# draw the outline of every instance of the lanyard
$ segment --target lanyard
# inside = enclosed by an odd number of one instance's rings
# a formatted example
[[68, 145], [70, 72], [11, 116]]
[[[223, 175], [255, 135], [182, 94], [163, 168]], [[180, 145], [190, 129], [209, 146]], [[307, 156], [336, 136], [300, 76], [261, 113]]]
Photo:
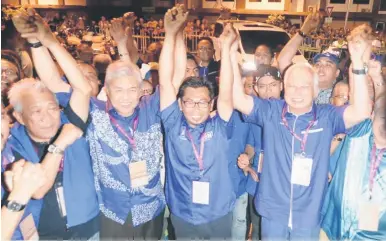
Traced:
[[370, 201], [372, 197], [372, 192], [376, 175], [378, 169], [384, 153], [386, 150], [386, 148], [380, 149], [377, 156], [377, 153], [376, 155], [377, 149], [374, 143], [372, 148], [371, 155], [371, 164], [370, 168], [369, 185]]
[[107, 103], [106, 105], [106, 112], [109, 116], [110, 120], [115, 126], [119, 132], [127, 138], [131, 146], [134, 148], [136, 147], [136, 143], [134, 139], [134, 133], [136, 130], [137, 129], [139, 120], [138, 115], [135, 117], [132, 130], [132, 134], [131, 132], [129, 136], [124, 129], [120, 126], [115, 118], [110, 115], [107, 109]]
[[290, 131], [291, 135], [301, 142], [301, 146], [302, 154], [305, 154], [305, 148], [308, 137], [309, 131], [316, 121], [316, 110], [313, 111], [313, 120], [309, 122], [309, 124], [306, 129], [302, 138], [297, 135], [289, 126], [288, 122], [285, 117], [285, 115], [287, 112], [287, 104], [284, 104], [282, 111], [282, 119], [283, 123], [288, 130]]
[[200, 153], [198, 153], [196, 146], [194, 143], [193, 138], [191, 134], [188, 129], [187, 127], [186, 129], [186, 134], [188, 138], [191, 143], [193, 150], [195, 156], [199, 166], [200, 171], [203, 171], [204, 167], [203, 158], [204, 153], [205, 135], [205, 127], [204, 130], [200, 136]]

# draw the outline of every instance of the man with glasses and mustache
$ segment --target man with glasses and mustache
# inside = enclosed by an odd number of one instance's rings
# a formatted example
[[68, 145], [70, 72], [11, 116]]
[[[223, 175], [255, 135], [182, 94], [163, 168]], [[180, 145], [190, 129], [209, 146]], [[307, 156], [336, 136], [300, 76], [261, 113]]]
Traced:
[[211, 38], [207, 37], [202, 37], [198, 42], [198, 56], [200, 61], [199, 64], [199, 76], [211, 82], [215, 87], [215, 96], [219, 95], [218, 94], [218, 84], [216, 79], [219, 75], [220, 65], [220, 61], [216, 61], [214, 58], [215, 51], [214, 46], [214, 44]]
[[[182, 8], [178, 8], [178, 12], [173, 21], [172, 11], [168, 11], [165, 17], [166, 37], [161, 55], [160, 66], [161, 117], [165, 131], [166, 177], [166, 199], [171, 212], [171, 218], [176, 234], [176, 239], [186, 239], [201, 238], [206, 239], [217, 238], [222, 239], [231, 237], [232, 213], [236, 197], [229, 171], [230, 159], [227, 151], [237, 117], [233, 110], [231, 86], [232, 86], [233, 75], [221, 75], [221, 84], [226, 83], [228, 87], [221, 85], [218, 101], [218, 114], [210, 118], [210, 113], [213, 106], [214, 91], [212, 85], [207, 81], [193, 77], [184, 80], [180, 79], [177, 85], [173, 81], [173, 72], [182, 70], [175, 69], [173, 55], [177, 32], [182, 30], [187, 17]], [[222, 52], [223, 69], [231, 69], [230, 52], [231, 47], [237, 46], [235, 30], [227, 25], [224, 38]]]

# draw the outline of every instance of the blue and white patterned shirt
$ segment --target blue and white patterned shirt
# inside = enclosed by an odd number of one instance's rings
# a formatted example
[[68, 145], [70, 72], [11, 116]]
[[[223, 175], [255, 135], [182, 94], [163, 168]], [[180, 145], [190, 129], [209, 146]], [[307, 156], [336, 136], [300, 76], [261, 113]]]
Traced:
[[[166, 204], [163, 190], [160, 179], [160, 163], [163, 157], [162, 146], [163, 141], [159, 114], [160, 106], [159, 89], [153, 95], [142, 98], [133, 115], [129, 117], [121, 117], [108, 102], [101, 101], [94, 98], [91, 100], [90, 107], [91, 122], [88, 128], [87, 137], [90, 147], [90, 152], [93, 163], [93, 169], [95, 177], [95, 185], [98, 197], [101, 212], [108, 218], [123, 225], [131, 212], [132, 216], [132, 222], [133, 226], [138, 226], [151, 220], [158, 216], [163, 210]], [[129, 164], [139, 161], [146, 161], [148, 180], [148, 184], [144, 186], [136, 188], [132, 188], [130, 179]], [[109, 113], [127, 133], [134, 133], [134, 138], [137, 147], [133, 149], [126, 137], [118, 131], [115, 125], [111, 123]], [[133, 132], [131, 128], [136, 117], [138, 120], [138, 128]]]

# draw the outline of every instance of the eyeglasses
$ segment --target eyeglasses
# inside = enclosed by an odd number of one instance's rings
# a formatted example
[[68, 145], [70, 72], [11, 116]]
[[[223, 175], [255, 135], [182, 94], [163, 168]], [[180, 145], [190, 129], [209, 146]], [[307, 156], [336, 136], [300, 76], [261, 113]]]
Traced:
[[260, 57], [267, 58], [271, 57], [272, 56], [268, 54], [256, 53], [255, 52], [255, 57], [260, 58]]
[[151, 89], [143, 89], [142, 92], [144, 94], [152, 94], [153, 92], [153, 90]]
[[195, 108], [197, 105], [199, 109], [205, 109], [209, 107], [211, 101], [207, 102], [203, 101], [196, 102], [189, 100], [187, 101], [182, 101], [185, 107], [190, 108]]
[[16, 75], [17, 73], [12, 70], [8, 69], [2, 69], [1, 71], [2, 75], [4, 73], [9, 76], [12, 75]]
[[200, 52], [206, 52], [213, 51], [213, 48], [201, 47], [199, 49]]

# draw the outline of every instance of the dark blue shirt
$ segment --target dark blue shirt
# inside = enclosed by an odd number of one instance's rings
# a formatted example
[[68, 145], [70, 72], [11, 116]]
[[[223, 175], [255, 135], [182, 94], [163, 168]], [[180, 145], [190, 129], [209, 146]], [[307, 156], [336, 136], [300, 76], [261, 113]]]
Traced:
[[[232, 184], [232, 180], [229, 174], [229, 163], [235, 161], [230, 159], [227, 152], [234, 127], [234, 123], [237, 119], [235, 111], [229, 122], [225, 122], [217, 115], [192, 129], [188, 124], [176, 101], [170, 106], [161, 112], [161, 116], [165, 131], [165, 142], [166, 186], [166, 197], [168, 205], [172, 214], [192, 224], [197, 225], [210, 222], [224, 216], [233, 210], [236, 197]], [[193, 203], [192, 198], [192, 186], [193, 181], [200, 181], [209, 182], [209, 205], [205, 205]], [[200, 136], [204, 135], [205, 142], [203, 160], [204, 170], [201, 172], [190, 141], [186, 134], [188, 130], [191, 133], [194, 143], [199, 150], [200, 146]]]
[[[66, 149], [64, 154], [63, 183], [64, 196], [67, 213], [67, 226], [70, 228], [87, 222], [96, 217], [99, 213], [98, 203], [94, 183], [94, 177], [91, 164], [90, 151], [85, 138], [81, 137]], [[26, 134], [26, 130], [24, 126], [16, 123], [11, 130], [11, 135], [7, 143], [5, 148], [10, 149], [13, 153], [17, 153], [27, 161], [35, 163], [39, 163], [40, 159], [34, 148], [30, 138]], [[32, 214], [35, 222], [36, 227], [38, 227], [43, 200], [30, 200], [27, 206], [24, 214], [22, 220], [30, 214]], [[14, 233], [13, 239], [23, 239], [19, 228]], [[62, 125], [69, 122], [66, 116], [62, 113], [61, 117]], [[7, 169], [4, 164], [2, 170]], [[14, 159], [9, 161], [13, 163]]]
[[[320, 212], [328, 182], [328, 175], [331, 141], [336, 134], [345, 133], [345, 125], [343, 119], [343, 114], [345, 107], [335, 107], [331, 105], [313, 105], [312, 110], [304, 115], [296, 116], [288, 112], [285, 116], [289, 126], [299, 136], [303, 136], [305, 130], [316, 114], [316, 120], [309, 132], [308, 139], [305, 150], [307, 158], [313, 158], [310, 186], [291, 185], [291, 173], [292, 161], [295, 154], [301, 153], [301, 146], [300, 141], [293, 137], [282, 121], [282, 111], [285, 104], [285, 100], [263, 100], [254, 96], [254, 106], [252, 111], [249, 116], [245, 116], [246, 121], [262, 126], [263, 132], [264, 158], [264, 163], [258, 193], [256, 196], [255, 203], [257, 210], [262, 216], [279, 223], [297, 228], [317, 228], [321, 222]], [[292, 218], [290, 221], [290, 213], [292, 213]]]

